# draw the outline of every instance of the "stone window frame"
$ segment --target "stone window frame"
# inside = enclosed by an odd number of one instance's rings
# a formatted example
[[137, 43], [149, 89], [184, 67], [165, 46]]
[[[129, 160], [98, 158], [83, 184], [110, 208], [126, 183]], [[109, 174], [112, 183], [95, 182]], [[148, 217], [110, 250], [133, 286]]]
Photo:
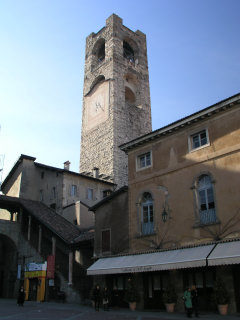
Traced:
[[[94, 43], [93, 48], [91, 52], [92, 56], [92, 61], [91, 66], [92, 64], [92, 69], [96, 68], [97, 67], [105, 61], [106, 57], [106, 42], [105, 38], [101, 37]], [[102, 52], [100, 52], [104, 50], [104, 53], [103, 55]], [[103, 48], [104, 46], [104, 49]]]
[[[153, 163], [152, 154], [152, 150], [148, 150], [150, 151], [147, 151], [136, 156], [136, 171], [141, 171], [146, 169], [152, 167]], [[148, 166], [147, 164], [143, 166], [141, 166], [141, 158], [145, 157], [145, 159], [148, 154], [150, 154], [150, 163]]]
[[[188, 146], [189, 152], [193, 152], [209, 146], [210, 146], [209, 134], [207, 126], [203, 128], [199, 129], [191, 132], [188, 138]], [[197, 147], [194, 146], [193, 138], [197, 136], [199, 137], [199, 139], [200, 145]], [[201, 143], [201, 138], [200, 136], [204, 131], [206, 135], [206, 143]]]
[[[111, 251], [111, 229], [109, 228], [104, 228], [106, 229], [102, 229], [101, 232], [101, 253], [103, 254], [110, 253]], [[109, 240], [108, 238], [109, 242], [108, 245], [109, 250], [104, 250], [103, 238], [103, 234], [109, 232]]]
[[51, 189], [50, 199], [56, 199], [57, 197], [57, 187], [55, 186], [54, 185]]
[[[92, 201], [94, 197], [94, 189], [90, 187], [88, 187], [86, 191], [86, 199]], [[88, 195], [90, 195], [89, 191], [90, 192], [91, 189], [91, 196]]]
[[[155, 234], [155, 202], [153, 194], [154, 193], [150, 190], [145, 190], [141, 192], [136, 203], [137, 215], [137, 237], [142, 237], [151, 236]], [[144, 201], [143, 203], [144, 198], [144, 194], [150, 194], [152, 201], [152, 214], [153, 222], [152, 220], [153, 225], [152, 230], [151, 232], [145, 233], [143, 231], [143, 207]]]
[[76, 184], [72, 184], [71, 186], [71, 190], [70, 188], [71, 192], [70, 190], [71, 197], [76, 197], [77, 195], [77, 191], [78, 189]]
[[[215, 185], [216, 181], [214, 179], [212, 174], [208, 171], [201, 171], [199, 174], [194, 177], [193, 182], [191, 188], [193, 192], [194, 204], [194, 216], [195, 220], [194, 227], [203, 227], [208, 225], [212, 225], [220, 223], [217, 212], [218, 212], [217, 207], [216, 195], [215, 190]], [[216, 215], [215, 221], [212, 221], [208, 223], [201, 223], [200, 214], [200, 206], [199, 195], [199, 191], [198, 187], [200, 178], [204, 176], [208, 176], [210, 179], [211, 184], [213, 193], [214, 205], [215, 217]]]
[[128, 105], [133, 107], [134, 106], [136, 107], [139, 103], [140, 96], [139, 89], [139, 82], [136, 76], [136, 75], [131, 72], [128, 71], [124, 76], [125, 97], [125, 104], [129, 104]]
[[134, 64], [138, 62], [139, 49], [137, 44], [131, 37], [127, 36], [128, 37], [124, 37], [122, 41], [123, 57], [124, 59], [128, 61], [132, 64]]
[[39, 191], [39, 198], [40, 202], [43, 202], [44, 200], [44, 191], [45, 190], [41, 189]]

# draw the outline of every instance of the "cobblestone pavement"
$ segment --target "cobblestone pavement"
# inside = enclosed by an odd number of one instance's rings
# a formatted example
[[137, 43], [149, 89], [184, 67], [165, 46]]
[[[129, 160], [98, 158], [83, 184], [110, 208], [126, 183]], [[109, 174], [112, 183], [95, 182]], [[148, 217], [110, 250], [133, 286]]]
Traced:
[[[165, 312], [141, 312], [137, 311], [133, 312], [129, 310], [124, 309], [105, 311], [101, 310], [97, 313], [93, 308], [74, 304], [50, 303], [46, 302], [42, 303], [32, 302], [25, 302], [23, 307], [16, 306], [16, 300], [0, 299], [0, 320], [72, 320], [157, 320], [168, 320], [187, 319], [184, 313], [174, 313], [170, 314]], [[205, 314], [200, 316], [201, 319], [210, 320], [221, 320], [224, 317], [216, 314]], [[225, 320], [240, 320], [239, 314], [234, 316], [224, 316]]]

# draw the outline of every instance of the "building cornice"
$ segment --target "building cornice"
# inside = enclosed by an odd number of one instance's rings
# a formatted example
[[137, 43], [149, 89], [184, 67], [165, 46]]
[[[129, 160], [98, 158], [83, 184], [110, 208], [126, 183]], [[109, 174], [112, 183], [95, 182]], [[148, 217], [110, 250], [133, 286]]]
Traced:
[[233, 108], [235, 105], [240, 104], [240, 93], [239, 93], [231, 97], [221, 101], [213, 105], [199, 111], [166, 126], [139, 137], [133, 140], [123, 144], [118, 147], [127, 154], [129, 151], [147, 143], [174, 133], [182, 129], [192, 125], [196, 123], [207, 119], [213, 116], [218, 113], [225, 111], [227, 109]]

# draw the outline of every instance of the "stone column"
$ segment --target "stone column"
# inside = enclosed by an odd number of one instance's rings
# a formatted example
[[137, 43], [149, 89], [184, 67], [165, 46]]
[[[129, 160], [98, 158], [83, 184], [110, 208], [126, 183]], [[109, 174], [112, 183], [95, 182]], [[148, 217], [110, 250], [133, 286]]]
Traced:
[[69, 272], [68, 281], [68, 285], [72, 285], [72, 280], [73, 264], [73, 251], [70, 251], [69, 254]]
[[52, 237], [52, 255], [55, 256], [56, 252], [56, 238], [54, 237]]
[[28, 241], [30, 241], [31, 233], [31, 218], [32, 218], [29, 214], [28, 219], [28, 238], [27, 236]]
[[42, 235], [42, 227], [40, 224], [39, 226], [38, 241], [38, 252], [41, 253], [41, 249]]

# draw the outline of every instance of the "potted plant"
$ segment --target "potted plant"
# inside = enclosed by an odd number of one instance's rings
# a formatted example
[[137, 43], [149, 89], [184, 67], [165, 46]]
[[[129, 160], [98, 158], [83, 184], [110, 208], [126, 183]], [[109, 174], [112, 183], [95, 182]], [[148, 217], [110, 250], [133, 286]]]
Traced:
[[227, 314], [228, 306], [230, 299], [229, 294], [222, 279], [220, 278], [219, 277], [216, 281], [216, 282], [213, 289], [213, 299], [216, 304], [217, 304], [219, 313], [222, 315], [226, 315]]
[[163, 301], [165, 305], [167, 312], [174, 312], [174, 307], [177, 300], [177, 296], [174, 285], [171, 282], [166, 289], [163, 294]]
[[138, 303], [140, 299], [140, 298], [136, 285], [133, 279], [128, 279], [128, 284], [126, 293], [125, 298], [129, 305], [130, 310], [134, 311], [136, 308], [137, 301]]

